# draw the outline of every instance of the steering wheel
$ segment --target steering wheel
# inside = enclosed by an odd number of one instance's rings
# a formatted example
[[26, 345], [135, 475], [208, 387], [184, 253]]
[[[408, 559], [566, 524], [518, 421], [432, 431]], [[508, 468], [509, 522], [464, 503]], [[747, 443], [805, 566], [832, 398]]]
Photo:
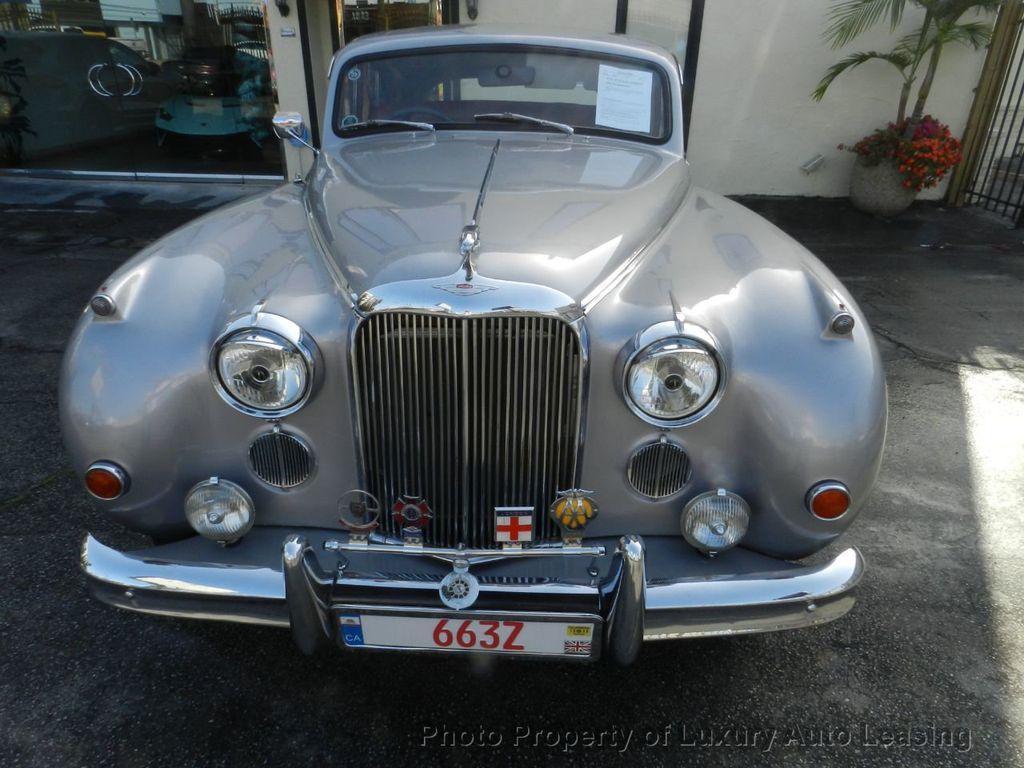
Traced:
[[398, 110], [391, 114], [389, 119], [402, 120], [418, 120], [422, 121], [422, 116], [427, 115], [433, 120], [440, 122], [450, 122], [449, 116], [436, 109], [428, 107], [407, 107]]

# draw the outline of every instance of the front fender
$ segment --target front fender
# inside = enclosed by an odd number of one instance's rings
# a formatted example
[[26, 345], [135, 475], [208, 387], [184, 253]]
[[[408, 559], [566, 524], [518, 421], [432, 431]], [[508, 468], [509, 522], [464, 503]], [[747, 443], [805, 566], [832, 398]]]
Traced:
[[[631, 527], [644, 536], [678, 529], [685, 499], [718, 486], [740, 493], [752, 506], [752, 521], [744, 546], [772, 556], [801, 557], [826, 546], [850, 526], [873, 484], [880, 463], [886, 427], [886, 394], [883, 368], [871, 330], [853, 298], [824, 265], [792, 239], [754, 213], [722, 197], [695, 188], [665, 232], [653, 242], [635, 270], [589, 314], [590, 338], [594, 342], [583, 484], [597, 491], [605, 506], [632, 516]], [[658, 502], [640, 498], [627, 482], [626, 467], [632, 449], [658, 439], [663, 432], [634, 415], [623, 402], [621, 352], [637, 332], [653, 324], [679, 319], [706, 329], [717, 341], [728, 381], [718, 404], [701, 420], [666, 432], [669, 439], [683, 446], [691, 460], [692, 476], [684, 494]], [[803, 504], [809, 487], [823, 480], [838, 480], [849, 486], [855, 505], [842, 519], [826, 522], [813, 517]], [[857, 323], [851, 336], [836, 336], [825, 329], [840, 303], [853, 314]], [[604, 525], [622, 527], [622, 520], [605, 520]]]
[[[157, 242], [121, 267], [100, 288], [117, 303], [114, 315], [99, 318], [86, 308], [73, 333], [63, 361], [59, 397], [62, 428], [73, 467], [80, 475], [96, 460], [114, 461], [125, 469], [132, 481], [127, 494], [113, 502], [98, 502], [113, 518], [134, 529], [165, 536], [187, 531], [182, 511], [183, 496], [192, 485], [214, 472], [243, 483], [254, 497], [262, 523], [294, 522], [294, 504], [308, 505], [313, 523], [332, 524], [337, 497], [356, 484], [355, 455], [348, 390], [347, 335], [351, 313], [308, 233], [299, 185], [290, 185], [199, 218]], [[252, 481], [246, 450], [255, 436], [271, 427], [266, 421], [239, 413], [218, 397], [210, 381], [209, 357], [212, 344], [230, 321], [250, 313], [258, 303], [264, 312], [281, 314], [300, 324], [316, 341], [326, 362], [318, 396], [305, 408], [284, 420], [283, 425], [314, 445], [316, 455], [330, 457], [330, 465], [302, 486], [286, 493]]]

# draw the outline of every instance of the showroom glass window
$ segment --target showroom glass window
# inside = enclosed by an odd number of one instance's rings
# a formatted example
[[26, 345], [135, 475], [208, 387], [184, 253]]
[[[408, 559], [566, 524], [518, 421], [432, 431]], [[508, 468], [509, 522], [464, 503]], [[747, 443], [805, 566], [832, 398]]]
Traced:
[[280, 177], [283, 173], [281, 149], [269, 126], [276, 104], [261, 1], [201, 2], [195, 0], [43, 0], [39, 3], [0, 3], [0, 168], [44, 169], [149, 174], [219, 174]]

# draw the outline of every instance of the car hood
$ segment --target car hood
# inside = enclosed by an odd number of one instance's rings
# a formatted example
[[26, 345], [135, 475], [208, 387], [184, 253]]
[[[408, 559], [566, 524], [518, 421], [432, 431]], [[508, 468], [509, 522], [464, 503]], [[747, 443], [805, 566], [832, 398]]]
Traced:
[[[315, 234], [330, 255], [346, 287], [356, 295], [420, 281], [440, 287], [461, 284], [459, 244], [464, 227], [471, 223], [495, 144], [501, 139], [479, 216], [480, 246], [474, 258], [478, 285], [498, 281], [542, 285], [578, 303], [614, 276], [657, 234], [680, 205], [689, 184], [684, 162], [676, 155], [641, 144], [547, 135], [537, 137], [495, 132], [485, 136], [444, 134], [423, 138], [406, 133], [352, 140], [321, 156], [305, 197]], [[493, 298], [508, 307], [509, 292]], [[424, 299], [431, 305], [444, 297], [428, 295]]]

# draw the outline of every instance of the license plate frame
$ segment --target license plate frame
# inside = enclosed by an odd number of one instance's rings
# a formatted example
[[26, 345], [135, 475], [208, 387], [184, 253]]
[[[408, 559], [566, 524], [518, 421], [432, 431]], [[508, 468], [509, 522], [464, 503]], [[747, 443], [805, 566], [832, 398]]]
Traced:
[[[574, 661], [594, 661], [600, 656], [603, 621], [599, 615], [493, 611], [440, 611], [428, 609], [380, 609], [355, 605], [334, 607], [332, 617], [337, 633], [337, 642], [344, 650], [369, 650], [437, 653], [469, 653], [502, 656], [556, 658]], [[441, 641], [451, 640], [445, 644], [432, 643], [435, 630], [441, 622], [446, 622], [441, 632]], [[492, 646], [495, 631], [498, 638], [498, 646]], [[466, 642], [472, 633], [474, 642]]]

